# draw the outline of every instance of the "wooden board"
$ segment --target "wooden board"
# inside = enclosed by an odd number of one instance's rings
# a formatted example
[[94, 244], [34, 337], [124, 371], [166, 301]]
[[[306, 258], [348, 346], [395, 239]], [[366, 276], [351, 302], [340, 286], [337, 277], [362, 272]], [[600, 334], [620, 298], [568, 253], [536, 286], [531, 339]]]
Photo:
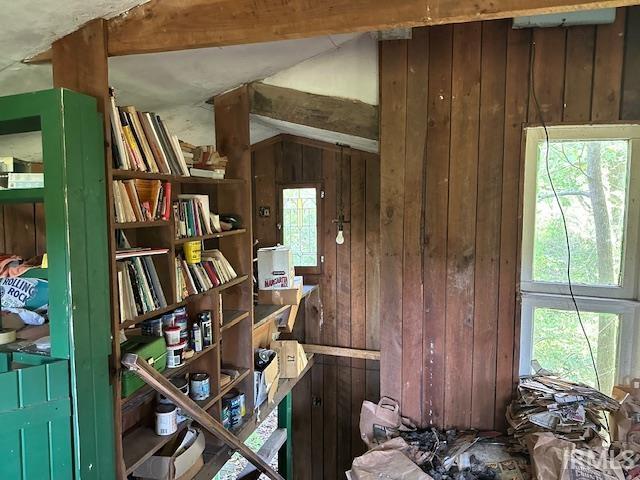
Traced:
[[622, 98], [621, 119], [626, 120], [636, 120], [640, 119], [640, 62], [637, 61], [640, 56], [640, 6], [635, 6], [627, 9], [626, 20], [627, 20], [626, 33], [626, 40], [624, 64], [624, 73], [622, 93]]
[[563, 120], [569, 122], [588, 121], [591, 117], [591, 95], [593, 79], [593, 61], [596, 30], [595, 26], [582, 26], [567, 30], [567, 58], [571, 59], [566, 66], [564, 93], [564, 105]]
[[619, 119], [620, 111], [620, 101], [624, 54], [625, 26], [625, 9], [619, 9], [616, 13], [616, 19], [614, 23], [609, 25], [601, 25], [597, 27], [594, 65], [593, 72], [592, 120], [598, 122], [615, 121]]

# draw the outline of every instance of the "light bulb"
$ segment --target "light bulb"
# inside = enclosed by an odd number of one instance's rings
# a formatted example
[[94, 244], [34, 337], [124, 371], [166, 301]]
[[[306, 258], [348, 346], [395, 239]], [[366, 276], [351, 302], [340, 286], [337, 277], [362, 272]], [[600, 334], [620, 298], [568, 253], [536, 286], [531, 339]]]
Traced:
[[344, 243], [344, 237], [342, 228], [338, 228], [338, 233], [336, 237], [336, 244], [341, 245]]

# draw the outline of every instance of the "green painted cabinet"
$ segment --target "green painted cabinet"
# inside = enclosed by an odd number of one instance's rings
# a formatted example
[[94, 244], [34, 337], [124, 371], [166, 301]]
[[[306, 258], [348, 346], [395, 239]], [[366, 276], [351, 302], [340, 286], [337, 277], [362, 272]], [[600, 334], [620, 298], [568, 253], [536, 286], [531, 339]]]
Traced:
[[4, 453], [16, 452], [15, 460], [0, 463], [0, 478], [32, 480], [57, 479], [88, 479], [103, 480], [115, 478], [113, 400], [109, 371], [111, 343], [108, 258], [108, 241], [103, 126], [94, 98], [63, 89], [0, 97], [0, 135], [41, 131], [45, 184], [44, 189], [0, 190], [0, 203], [44, 202], [47, 250], [49, 262], [49, 313], [52, 345], [51, 358], [17, 354], [0, 356], [0, 415], [2, 432], [0, 436]]

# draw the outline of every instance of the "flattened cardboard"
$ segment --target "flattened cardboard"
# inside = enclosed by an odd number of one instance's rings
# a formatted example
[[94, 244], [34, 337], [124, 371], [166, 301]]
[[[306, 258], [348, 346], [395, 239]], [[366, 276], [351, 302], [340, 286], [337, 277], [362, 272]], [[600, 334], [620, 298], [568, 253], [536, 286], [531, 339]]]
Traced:
[[302, 299], [303, 287], [303, 277], [298, 276], [294, 278], [292, 287], [288, 288], [271, 289], [267, 290], [263, 289], [259, 290], [258, 297], [258, 303], [261, 304], [286, 305], [299, 305]]
[[[141, 466], [135, 469], [133, 473], [135, 477], [140, 477], [145, 480], [190, 480], [193, 476], [186, 476], [202, 458], [202, 454], [205, 447], [205, 437], [202, 431], [195, 429], [198, 433], [197, 437], [192, 445], [179, 455], [171, 454], [166, 456], [160, 455], [155, 455], [146, 460]], [[176, 449], [179, 445], [179, 441], [174, 441], [166, 448], [170, 451]], [[167, 451], [163, 448], [162, 452]]]

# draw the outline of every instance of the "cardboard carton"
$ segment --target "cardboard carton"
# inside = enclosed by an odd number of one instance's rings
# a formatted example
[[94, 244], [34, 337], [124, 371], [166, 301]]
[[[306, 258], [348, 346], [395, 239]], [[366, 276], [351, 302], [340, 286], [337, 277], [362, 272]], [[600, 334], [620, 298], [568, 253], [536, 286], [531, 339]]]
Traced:
[[290, 249], [284, 246], [275, 246], [277, 247], [262, 248], [257, 251], [258, 261], [258, 284], [260, 290], [271, 290], [283, 288], [290, 288], [293, 284], [295, 272], [292, 255]]
[[271, 343], [271, 347], [278, 355], [279, 360], [280, 378], [297, 378], [307, 365], [308, 362], [306, 354], [302, 346], [296, 340], [286, 340], [284, 341], [275, 341]]
[[[191, 480], [198, 472], [203, 464], [202, 454], [205, 447], [205, 437], [202, 431], [192, 428], [186, 429], [184, 435], [179, 435], [175, 441], [171, 442], [156, 455], [149, 458], [140, 466], [134, 470], [133, 475], [142, 479], [149, 480]], [[196, 435], [195, 440], [186, 449], [181, 448], [187, 435]]]
[[255, 387], [255, 399], [254, 404], [257, 409], [266, 400], [271, 404], [274, 400], [280, 377], [279, 360], [277, 352], [276, 355], [262, 372], [254, 371]]
[[290, 333], [293, 329], [297, 316], [299, 305], [302, 299], [303, 289], [303, 277], [295, 277], [291, 288], [271, 290], [260, 290], [258, 294], [258, 303], [263, 304], [286, 305], [292, 305], [287, 314], [278, 319], [278, 328], [286, 332]]

